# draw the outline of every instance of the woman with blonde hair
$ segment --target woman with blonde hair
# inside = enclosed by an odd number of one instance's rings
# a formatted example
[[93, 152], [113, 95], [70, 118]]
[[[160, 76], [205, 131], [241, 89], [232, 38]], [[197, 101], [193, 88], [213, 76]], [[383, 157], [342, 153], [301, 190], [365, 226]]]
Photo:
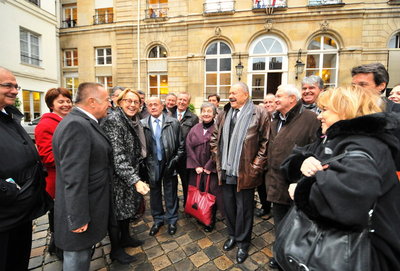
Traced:
[[[320, 140], [302, 148], [295, 148], [291, 156], [283, 163], [282, 167], [292, 183], [289, 188], [289, 193], [297, 208], [322, 227], [338, 229], [349, 232], [359, 232], [366, 229], [370, 230], [368, 237], [371, 246], [366, 257], [370, 262], [355, 263], [363, 270], [400, 270], [400, 184], [396, 174], [394, 158], [399, 148], [399, 143], [397, 139], [392, 133], [395, 128], [399, 127], [400, 121], [399, 116], [393, 113], [384, 113], [380, 101], [380, 97], [372, 91], [355, 86], [330, 89], [320, 94], [317, 106], [323, 110], [318, 117], [321, 122], [322, 131]], [[329, 270], [338, 270], [339, 263], [329, 262]], [[361, 270], [355, 266], [349, 266], [350, 270]], [[342, 155], [346, 153], [358, 153], [361, 155]], [[317, 261], [311, 257], [309, 263]], [[372, 221], [369, 214], [372, 210]], [[341, 155], [341, 158], [333, 159]]]

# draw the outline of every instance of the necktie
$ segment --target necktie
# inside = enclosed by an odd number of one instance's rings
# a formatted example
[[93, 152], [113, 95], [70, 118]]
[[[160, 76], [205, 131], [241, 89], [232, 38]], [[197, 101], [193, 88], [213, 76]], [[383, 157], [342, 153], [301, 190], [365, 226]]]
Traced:
[[161, 128], [160, 121], [159, 119], [155, 119], [156, 125], [155, 133], [156, 145], [157, 157], [158, 161], [161, 161], [162, 159], [161, 142]]
[[179, 113], [178, 116], [178, 120], [181, 121], [182, 117], [182, 113]]

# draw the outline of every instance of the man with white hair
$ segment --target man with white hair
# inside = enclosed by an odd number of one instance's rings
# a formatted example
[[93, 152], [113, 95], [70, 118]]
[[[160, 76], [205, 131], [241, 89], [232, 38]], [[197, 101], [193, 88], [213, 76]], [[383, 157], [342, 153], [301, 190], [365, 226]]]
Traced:
[[313, 75], [303, 78], [302, 82], [301, 95], [302, 95], [303, 107], [312, 111], [318, 114], [321, 112], [321, 109], [317, 107], [316, 102], [319, 95], [324, 89], [324, 83], [321, 77], [320, 77], [316, 75]]
[[[313, 142], [316, 138], [316, 132], [320, 126], [320, 122], [317, 118], [317, 115], [313, 112], [304, 108], [302, 105], [301, 95], [298, 89], [292, 85], [280, 85], [276, 93], [276, 101], [277, 107], [271, 124], [270, 143], [268, 147], [268, 170], [265, 176], [266, 183], [268, 188], [267, 196], [267, 200], [273, 203], [272, 209], [274, 218], [275, 226], [278, 226], [281, 221], [290, 208], [290, 198], [288, 192], [289, 184], [280, 168], [282, 163], [291, 153], [294, 146], [304, 146]], [[273, 257], [268, 263], [271, 268], [279, 268]]]

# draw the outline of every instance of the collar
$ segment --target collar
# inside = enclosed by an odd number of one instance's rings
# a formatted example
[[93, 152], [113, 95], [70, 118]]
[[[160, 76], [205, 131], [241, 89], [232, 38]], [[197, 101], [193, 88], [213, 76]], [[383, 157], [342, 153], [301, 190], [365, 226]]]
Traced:
[[163, 121], [163, 114], [160, 114], [160, 116], [156, 118], [152, 116], [150, 117], [151, 119], [151, 123], [154, 123], [156, 119], [159, 119], [161, 124]]
[[88, 117], [92, 119], [98, 123], [98, 120], [90, 113], [83, 109], [78, 106], [76, 106], [76, 108], [88, 116]]

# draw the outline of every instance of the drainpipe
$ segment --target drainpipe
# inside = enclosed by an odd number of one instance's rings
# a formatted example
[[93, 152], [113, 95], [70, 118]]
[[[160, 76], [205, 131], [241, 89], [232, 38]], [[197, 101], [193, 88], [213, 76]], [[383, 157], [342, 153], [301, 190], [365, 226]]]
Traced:
[[137, 90], [140, 90], [141, 82], [140, 73], [141, 75], [141, 70], [140, 65], [141, 67], [140, 58], [140, 9], [141, 5], [140, 4], [141, 0], [138, 0], [137, 20]]

